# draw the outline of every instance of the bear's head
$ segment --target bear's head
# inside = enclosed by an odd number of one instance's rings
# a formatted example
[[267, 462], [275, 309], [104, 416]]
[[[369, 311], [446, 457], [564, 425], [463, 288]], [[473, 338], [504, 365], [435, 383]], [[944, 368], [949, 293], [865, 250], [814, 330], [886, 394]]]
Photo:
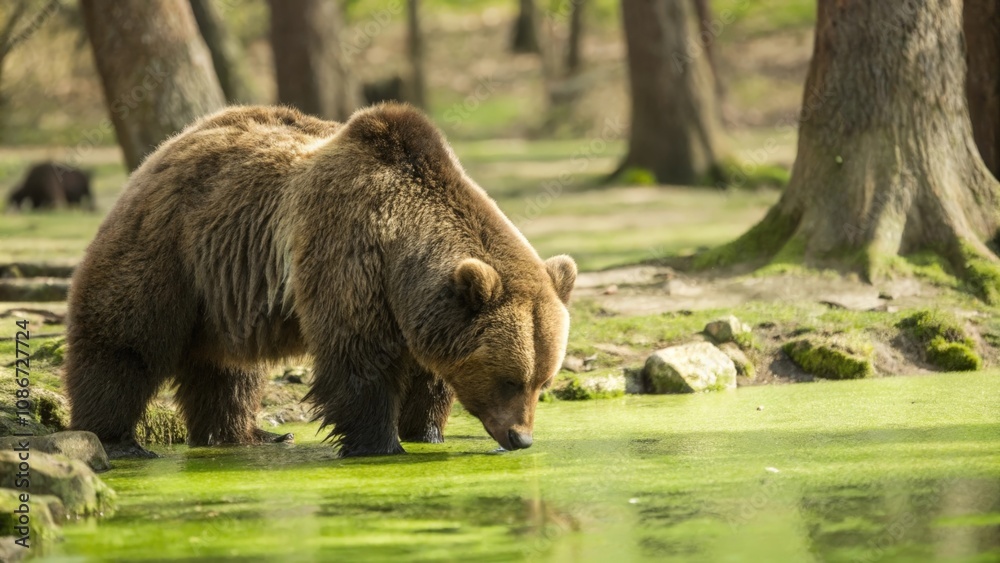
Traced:
[[454, 390], [459, 400], [469, 412], [481, 420], [488, 433], [507, 450], [526, 448], [531, 445], [535, 409], [541, 391], [559, 371], [565, 355], [569, 328], [569, 316], [566, 306], [576, 279], [577, 267], [569, 256], [556, 256], [539, 265], [536, 271], [517, 279], [503, 279], [493, 267], [478, 259], [468, 258], [457, 265], [451, 280], [461, 301], [472, 313], [472, 320], [466, 332], [468, 355], [444, 369], [442, 375]]

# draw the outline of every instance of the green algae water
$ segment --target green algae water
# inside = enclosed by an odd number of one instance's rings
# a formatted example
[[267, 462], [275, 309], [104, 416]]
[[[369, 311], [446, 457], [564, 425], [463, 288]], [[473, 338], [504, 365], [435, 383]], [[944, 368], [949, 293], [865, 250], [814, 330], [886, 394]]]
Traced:
[[66, 525], [64, 540], [48, 549], [45, 561], [362, 561], [366, 560], [467, 561], [1000, 561], [1000, 372], [906, 377], [740, 389], [736, 392], [540, 404], [533, 448], [500, 454], [476, 420], [464, 413], [454, 414], [443, 445], [406, 444], [409, 455], [384, 458], [337, 460], [311, 424], [283, 427], [296, 433], [297, 444], [247, 448], [159, 449], [162, 459], [120, 462], [104, 478], [118, 493], [121, 509], [110, 519]]

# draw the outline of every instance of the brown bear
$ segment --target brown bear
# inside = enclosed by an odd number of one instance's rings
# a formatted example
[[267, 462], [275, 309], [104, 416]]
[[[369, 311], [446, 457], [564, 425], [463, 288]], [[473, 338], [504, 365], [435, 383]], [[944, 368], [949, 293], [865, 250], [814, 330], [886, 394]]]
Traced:
[[418, 110], [392, 103], [360, 111], [343, 124], [320, 120], [283, 107], [234, 107], [202, 119], [159, 147], [135, 172], [77, 268], [70, 293], [66, 379], [73, 429], [94, 431], [115, 455], [150, 455], [135, 440], [134, 429], [156, 389], [172, 377], [192, 445], [261, 443], [286, 439], [256, 428], [262, 385], [262, 363], [309, 352], [314, 360], [314, 378], [308, 397], [343, 456], [403, 453], [400, 441], [440, 442], [455, 395], [504, 449], [530, 447], [538, 393], [561, 367], [570, 323], [566, 305], [576, 278], [576, 264], [566, 255], [543, 261], [484, 191], [467, 176], [440, 132]]
[[90, 174], [67, 165], [49, 162], [33, 165], [28, 171], [24, 180], [10, 192], [8, 199], [11, 208], [21, 209], [25, 201], [30, 201], [32, 210], [45, 210], [63, 206], [84, 208], [91, 211], [95, 209], [93, 197], [90, 190]]

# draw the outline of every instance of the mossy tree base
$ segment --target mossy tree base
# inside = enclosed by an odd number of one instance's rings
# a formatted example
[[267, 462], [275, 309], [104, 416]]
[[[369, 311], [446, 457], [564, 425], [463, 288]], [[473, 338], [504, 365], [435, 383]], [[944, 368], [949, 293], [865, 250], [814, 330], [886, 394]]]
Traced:
[[872, 282], [890, 273], [898, 257], [920, 252], [935, 252], [986, 302], [1000, 303], [1000, 260], [982, 241], [996, 238], [1000, 224], [1000, 186], [987, 169], [975, 145], [965, 96], [961, 4], [943, 3], [902, 10], [892, 3], [845, 3], [823, 0], [819, 4], [815, 50], [806, 86], [801, 121], [798, 154], [789, 185], [783, 196], [760, 223], [734, 242], [696, 257], [693, 264], [700, 269], [749, 262], [759, 265], [796, 263], [853, 270]]

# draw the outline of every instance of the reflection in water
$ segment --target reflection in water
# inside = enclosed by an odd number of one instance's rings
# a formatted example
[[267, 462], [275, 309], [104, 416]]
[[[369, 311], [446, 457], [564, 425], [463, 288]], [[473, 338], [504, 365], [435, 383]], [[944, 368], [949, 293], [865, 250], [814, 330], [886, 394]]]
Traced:
[[801, 507], [814, 552], [827, 554], [826, 560], [871, 562], [901, 558], [962, 560], [976, 554], [1000, 551], [1000, 527], [995, 520], [992, 525], [977, 525], [976, 518], [962, 519], [974, 515], [1000, 514], [1000, 486], [995, 480], [979, 479], [945, 479], [899, 482], [875, 483], [864, 486], [847, 486], [809, 492], [801, 500]]

